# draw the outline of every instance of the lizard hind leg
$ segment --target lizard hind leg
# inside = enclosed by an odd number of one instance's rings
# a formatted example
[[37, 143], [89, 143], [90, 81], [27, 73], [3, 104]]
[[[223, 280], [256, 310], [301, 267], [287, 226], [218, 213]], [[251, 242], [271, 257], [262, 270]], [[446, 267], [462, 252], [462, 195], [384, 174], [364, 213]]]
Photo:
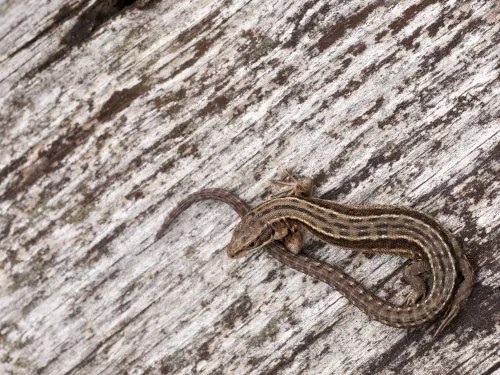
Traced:
[[306, 178], [297, 178], [293, 176], [290, 170], [286, 170], [287, 176], [290, 181], [280, 180], [270, 180], [271, 183], [279, 185], [288, 186], [280, 191], [273, 195], [274, 197], [283, 196], [287, 196], [308, 197], [312, 196], [313, 186], [312, 179]]
[[427, 285], [425, 281], [425, 274], [430, 271], [430, 266], [426, 260], [418, 260], [406, 266], [403, 272], [403, 279], [406, 283], [410, 285], [412, 289], [408, 294], [405, 299], [403, 303], [405, 305], [413, 305], [425, 297], [427, 290]]
[[273, 240], [281, 240], [284, 245], [286, 249], [294, 254], [299, 254], [302, 248], [303, 242], [303, 235], [296, 225], [290, 224], [286, 220], [277, 222], [272, 225], [273, 233]]
[[303, 242], [303, 236], [301, 232], [297, 230], [298, 231], [291, 232], [283, 239], [283, 243], [288, 251], [289, 251], [296, 255], [300, 253], [302, 248]]

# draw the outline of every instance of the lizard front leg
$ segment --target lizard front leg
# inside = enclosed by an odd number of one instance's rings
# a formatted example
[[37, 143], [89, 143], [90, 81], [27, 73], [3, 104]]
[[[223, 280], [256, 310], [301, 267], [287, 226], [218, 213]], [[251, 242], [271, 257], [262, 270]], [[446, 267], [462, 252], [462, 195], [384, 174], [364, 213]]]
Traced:
[[303, 242], [303, 236], [301, 232], [296, 225], [291, 225], [286, 221], [281, 221], [272, 224], [273, 234], [272, 236], [273, 240], [280, 240], [284, 245], [287, 250], [295, 254], [299, 254], [301, 250]]

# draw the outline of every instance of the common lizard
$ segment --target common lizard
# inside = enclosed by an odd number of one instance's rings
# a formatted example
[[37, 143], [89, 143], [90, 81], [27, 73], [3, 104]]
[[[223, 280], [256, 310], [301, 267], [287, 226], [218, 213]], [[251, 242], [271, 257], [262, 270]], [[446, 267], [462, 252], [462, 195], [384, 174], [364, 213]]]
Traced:
[[[423, 317], [415, 316], [414, 311], [422, 308], [422, 304], [403, 307], [390, 304], [369, 291], [353, 278], [343, 272], [337, 267], [327, 263], [316, 260], [302, 254], [294, 254], [286, 248], [287, 241], [272, 240], [253, 247], [252, 251], [264, 246], [268, 254], [288, 266], [324, 282], [337, 290], [356, 306], [373, 318], [390, 326], [403, 327], [409, 327], [421, 324], [435, 319], [438, 313], [433, 315], [427, 314]], [[182, 212], [195, 202], [209, 199], [221, 201], [230, 205], [244, 220], [250, 218], [247, 214], [252, 212], [249, 205], [237, 196], [224, 189], [203, 189], [190, 195], [181, 201], [165, 220], [156, 235], [156, 239], [162, 237], [169, 226]], [[470, 265], [458, 246], [455, 239], [443, 228], [445, 235], [451, 237], [453, 245], [460, 253], [459, 267], [464, 276], [464, 280], [455, 295], [453, 306], [436, 333], [440, 332], [456, 314], [470, 292], [474, 278], [474, 274]], [[425, 283], [418, 275], [429, 268], [427, 262], [422, 260], [411, 264], [405, 269], [404, 276], [414, 289], [412, 296], [408, 299], [408, 303], [414, 303], [425, 294]], [[412, 247], [377, 247], [363, 248], [363, 251], [382, 253], [390, 253], [405, 256], [409, 258], [421, 258], [423, 252]], [[235, 258], [248, 253], [248, 247], [235, 247], [232, 240], [227, 249], [227, 253], [230, 258]], [[297, 222], [287, 219], [286, 226], [291, 231], [281, 239], [295, 236], [298, 226]], [[292, 195], [309, 195], [300, 190], [294, 191]], [[293, 244], [291, 251], [296, 252], [296, 240], [289, 242]], [[241, 234], [241, 222], [238, 228], [239, 232], [234, 231], [233, 241], [237, 233]], [[381, 310], [390, 312], [389, 316], [379, 314]], [[378, 209], [386, 209], [388, 206], [374, 206]], [[402, 214], [405, 209], [400, 208], [396, 215]], [[432, 293], [425, 300], [434, 300]], [[454, 316], [449, 314], [456, 310]], [[315, 199], [309, 198], [313, 201], [322, 201]], [[348, 208], [354, 206], [344, 206]]]
[[[309, 179], [304, 179], [285, 184], [291, 185], [289, 196], [270, 199], [247, 212], [236, 226], [226, 252], [230, 258], [237, 258], [280, 240], [291, 252], [297, 252], [301, 245], [289, 240], [299, 229], [308, 231], [323, 241], [340, 247], [364, 252], [392, 254], [418, 260], [407, 267], [407, 277], [414, 289], [405, 306], [398, 306], [387, 302], [368, 292], [342, 272], [325, 273], [320, 262], [306, 261], [307, 257], [297, 258], [296, 269], [333, 285], [370, 317], [390, 326], [399, 327], [412, 327], [432, 321], [447, 309], [444, 318], [435, 334], [439, 334], [457, 314], [471, 292], [475, 277], [473, 269], [454, 236], [432, 216], [407, 207], [383, 205], [350, 205], [309, 197]], [[432, 286], [430, 293], [426, 296], [426, 284], [419, 274], [431, 270]], [[463, 278], [462, 282], [455, 288], [460, 273]], [[307, 188], [300, 189], [301, 184]], [[287, 246], [290, 241], [293, 246]]]

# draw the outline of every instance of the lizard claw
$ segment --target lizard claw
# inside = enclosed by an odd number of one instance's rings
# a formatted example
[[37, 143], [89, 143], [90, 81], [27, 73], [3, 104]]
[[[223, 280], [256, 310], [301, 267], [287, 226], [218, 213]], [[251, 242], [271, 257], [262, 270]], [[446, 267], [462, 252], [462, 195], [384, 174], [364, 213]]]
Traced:
[[287, 169], [286, 171], [291, 182], [280, 180], [271, 179], [270, 182], [275, 184], [288, 186], [286, 188], [274, 194], [273, 193], [273, 197], [288, 196], [304, 197], [308, 197], [312, 195], [312, 188], [313, 190], [312, 180], [308, 178], [296, 178], [292, 175], [290, 170]]
[[403, 305], [406, 306], [413, 305], [415, 304], [425, 296], [415, 290], [411, 290], [413, 291], [409, 292], [405, 299], [404, 298]]

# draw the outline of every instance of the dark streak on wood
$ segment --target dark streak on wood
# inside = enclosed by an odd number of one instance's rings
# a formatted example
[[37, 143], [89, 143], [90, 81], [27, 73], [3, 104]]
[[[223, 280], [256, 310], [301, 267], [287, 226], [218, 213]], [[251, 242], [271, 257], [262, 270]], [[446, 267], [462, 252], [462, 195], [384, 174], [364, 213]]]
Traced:
[[148, 92], [149, 86], [146, 78], [142, 78], [140, 82], [133, 86], [129, 88], [121, 90], [115, 91], [111, 96], [102, 106], [101, 110], [95, 116], [98, 121], [103, 122], [108, 121], [121, 111], [129, 106], [134, 100]]
[[500, 369], [500, 361], [496, 363], [480, 375], [490, 375], [496, 372], [496, 370]]
[[[60, 167], [62, 161], [73, 152], [76, 147], [87, 141], [93, 132], [95, 127], [76, 124], [73, 126], [69, 126], [63, 135], [56, 139], [47, 147], [41, 150], [37, 154], [37, 158], [34, 164], [25, 166], [24, 172], [17, 175], [13, 182], [12, 181], [1, 196], [0, 194], [0, 201], [4, 200], [13, 199], [20, 192], [27, 189], [35, 184], [40, 179], [46, 176]], [[21, 162], [27, 162], [26, 157], [22, 157], [14, 161], [14, 165], [22, 166]], [[9, 172], [8, 167], [5, 173]]]
[[389, 25], [389, 29], [392, 30], [392, 35], [396, 34], [404, 28], [408, 23], [411, 20], [420, 12], [424, 10], [429, 6], [437, 3], [439, 0], [424, 0], [419, 3], [409, 7], [403, 12], [402, 16], [398, 18]]
[[75, 17], [78, 12], [89, 2], [87, 1], [81, 1], [77, 6], [73, 8], [66, 4], [63, 5], [52, 19], [53, 22], [47, 26], [35, 36], [16, 49], [16, 50], [9, 54], [9, 58], [12, 58], [20, 52], [32, 46], [43, 38], [47, 36], [52, 32], [54, 32], [56, 28], [61, 26], [65, 22]]
[[210, 29], [215, 23], [215, 21], [220, 14], [220, 10], [217, 9], [206, 16], [196, 24], [187, 29], [180, 33], [176, 39], [175, 43], [172, 48], [178, 48], [181, 46], [189, 44], [193, 39]]
[[[115, 329], [113, 333], [109, 335], [106, 339], [98, 343], [95, 347], [90, 353], [86, 355], [84, 359], [79, 361], [77, 364], [68, 371], [63, 374], [65, 375], [69, 375], [80, 369], [84, 367], [93, 361], [98, 352], [110, 342], [115, 339], [117, 335], [121, 333], [132, 323], [148, 310], [154, 303], [151, 303], [134, 316], [126, 321], [121, 323], [118, 328]], [[37, 372], [40, 374], [41, 372]]]
[[348, 17], [341, 16], [334, 25], [330, 26], [317, 42], [314, 47], [321, 53], [323, 52], [331, 46], [338, 40], [344, 36], [347, 31], [355, 28], [365, 21], [369, 15], [379, 7], [384, 5], [385, 1], [383, 0], [377, 0], [367, 6], [357, 13]]
[[384, 98], [383, 97], [379, 97], [376, 101], [374, 105], [360, 116], [357, 117], [350, 122], [354, 126], [359, 126], [363, 124], [367, 121], [367, 119], [378, 111], [382, 106], [384, 102]]
[[[79, 15], [77, 20], [70, 30], [65, 33], [61, 40], [61, 47], [53, 53], [38, 66], [30, 71], [25, 76], [26, 79], [32, 79], [35, 75], [40, 73], [49, 68], [67, 55], [76, 47], [78, 47], [89, 40], [97, 30], [126, 8], [133, 4], [136, 0], [129, 1], [125, 0], [110, 0], [112, 1], [97, 2], [91, 5]], [[23, 49], [27, 48], [41, 38], [46, 36], [57, 27], [66, 21], [74, 17], [89, 1], [83, 1], [78, 6], [72, 9], [67, 6], [62, 8], [54, 17], [54, 22], [40, 33], [37, 37], [32, 39], [25, 45], [20, 48], [16, 53]]]
[[322, 5], [319, 10], [312, 15], [308, 14], [310, 20], [306, 23], [302, 22], [306, 14], [312, 8], [318, 3], [318, 0], [311, 0], [304, 3], [300, 10], [293, 16], [288, 18], [288, 22], [293, 22], [294, 28], [288, 40], [283, 44], [283, 48], [295, 48], [303, 36], [314, 29], [314, 28], [318, 27], [320, 15], [324, 15], [330, 12], [331, 8], [331, 5], [327, 3]]
[[193, 66], [199, 59], [205, 55], [205, 54], [210, 48], [214, 43], [217, 40], [224, 35], [225, 30], [223, 29], [217, 33], [214, 37], [210, 39], [208, 38], [204, 38], [195, 44], [194, 48], [195, 52], [194, 56], [183, 63], [182, 63], [180, 67], [175, 70], [172, 74], [170, 78], [173, 78], [185, 70]]
[[421, 69], [426, 72], [432, 70], [444, 57], [449, 55], [453, 49], [459, 45], [467, 34], [471, 32], [476, 30], [479, 26], [483, 24], [483, 20], [479, 18], [474, 21], [470, 22], [465, 28], [459, 30], [454, 36], [448, 44], [443, 47], [439, 47], [435, 48], [433, 52], [424, 58], [423, 62], [421, 64]]
[[122, 233], [126, 229], [127, 225], [126, 223], [122, 223], [117, 227], [109, 234], [107, 235], [90, 249], [86, 253], [83, 257], [77, 260], [74, 264], [75, 267], [89, 266], [93, 263], [99, 261], [100, 258], [105, 255], [109, 255], [108, 245]]
[[412, 50], [414, 51], [418, 48], [420, 44], [419, 43], [415, 43], [415, 39], [420, 35], [423, 28], [423, 26], [420, 26], [410, 35], [406, 38], [402, 39], [400, 43], [408, 50]]
[[310, 346], [323, 336], [325, 336], [331, 333], [335, 323], [334, 323], [327, 326], [318, 332], [313, 332], [309, 333], [303, 338], [299, 344], [294, 347], [292, 353], [286, 357], [281, 359], [275, 364], [273, 364], [270, 368], [266, 370], [266, 375], [274, 375], [278, 374], [281, 370], [285, 369], [295, 360], [297, 356], [306, 351], [307, 351]]

